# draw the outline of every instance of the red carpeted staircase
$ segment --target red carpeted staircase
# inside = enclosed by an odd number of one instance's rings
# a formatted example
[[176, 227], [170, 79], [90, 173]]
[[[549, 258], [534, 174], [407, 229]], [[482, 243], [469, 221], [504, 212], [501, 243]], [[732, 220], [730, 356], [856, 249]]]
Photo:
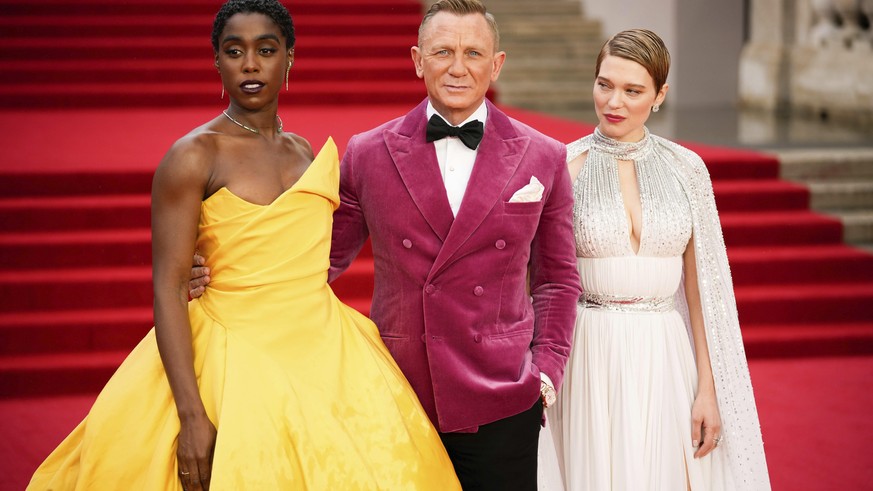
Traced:
[[[0, 181], [0, 396], [90, 392], [99, 388], [131, 348], [151, 326], [149, 200], [150, 170], [75, 172], [3, 172]], [[749, 357], [819, 356], [873, 353], [873, 255], [842, 244], [840, 222], [809, 211], [807, 189], [777, 179], [778, 164], [774, 159], [754, 153], [695, 146], [711, 169], [730, 257], [745, 341]], [[350, 270], [334, 285], [339, 296], [366, 313], [372, 289], [372, 255], [367, 248]], [[579, 124], [521, 113], [517, 116], [557, 136], [579, 134], [585, 129]]]
[[750, 155], [745, 157], [756, 165], [743, 168], [727, 163], [722, 171], [720, 151], [712, 154], [713, 149], [698, 148], [711, 171], [731, 266], [746, 351], [749, 357], [789, 357], [873, 354], [873, 254], [842, 243], [842, 225], [838, 220], [809, 211], [809, 191], [804, 187], [778, 179], [778, 161]]
[[[151, 172], [133, 171], [119, 174], [113, 173], [0, 173], [0, 350], [0, 396], [83, 392], [96, 390], [152, 324], [149, 212]], [[367, 246], [356, 262], [334, 286], [335, 292], [351, 305], [366, 313], [372, 291], [372, 256]]]
[[[167, 106], [216, 103], [222, 88], [213, 64], [210, 37], [213, 18], [222, 1], [207, 0], [0, 0], [0, 39], [5, 47], [0, 54], [0, 71], [6, 75], [0, 79], [0, 107], [46, 107]], [[291, 73], [294, 89], [281, 95], [283, 104], [415, 104], [423, 98], [424, 91], [411, 66], [409, 48], [416, 44], [422, 5], [413, 0], [298, 0], [286, 3], [294, 19], [297, 37], [295, 66]]]
[[[149, 196], [152, 169], [73, 173], [22, 173], [28, 162], [7, 162], [0, 183], [0, 396], [92, 391], [97, 389], [151, 324]], [[65, 107], [170, 107], [208, 105], [219, 107], [220, 82], [212, 64], [210, 37], [213, 16], [222, 2], [214, 0], [0, 0], [0, 39], [6, 48], [0, 54], [0, 70], [9, 75], [0, 79], [0, 108], [45, 108], [49, 111]], [[297, 34], [291, 91], [280, 95], [282, 106], [334, 105], [417, 104], [426, 94], [411, 65], [409, 47], [416, 43], [422, 5], [414, 0], [300, 0], [289, 3]], [[367, 249], [335, 288], [354, 307], [367, 311], [372, 288], [372, 260]], [[33, 159], [53, 159], [58, 149], [43, 148], [32, 151]], [[88, 158], [88, 143], [59, 151], [83, 153], [83, 159], [103, 160], [100, 155]], [[83, 143], [89, 132], [102, 131], [85, 123], [62, 131], [82, 131]], [[113, 169], [125, 163], [110, 162], [105, 168]]]
[[[93, 133], [110, 131], [77, 112], [77, 120], [43, 130], [82, 133], [75, 148], [28, 148], [27, 157], [0, 167], [0, 396], [89, 392], [99, 389], [133, 345], [151, 326], [149, 191], [152, 168], [124, 168], [128, 162], [94, 152]], [[747, 351], [752, 358], [873, 353], [873, 256], [842, 244], [840, 222], [808, 211], [808, 193], [804, 187], [778, 180], [778, 161], [755, 153], [694, 146], [711, 168], [731, 261]], [[220, 86], [211, 64], [208, 28], [219, 1], [121, 0], [1, 0], [0, 37], [7, 48], [0, 55], [6, 75], [0, 83], [0, 107], [120, 106], [213, 105], [218, 114]], [[341, 135], [343, 125], [358, 132], [379, 122], [367, 120], [369, 109], [351, 109], [346, 103], [369, 104], [387, 101], [409, 106], [421, 100], [425, 91], [412, 72], [407, 46], [413, 45], [421, 8], [418, 2], [403, 0], [311, 0], [290, 2], [299, 36], [292, 91], [283, 95], [283, 106], [341, 107], [343, 117], [330, 122]], [[367, 250], [335, 287], [339, 295], [354, 306], [366, 312], [372, 287], [372, 258]], [[510, 113], [565, 142], [591, 131], [588, 126], [510, 109]], [[58, 154], [81, 154], [83, 172], [39, 170]], [[118, 115], [116, 124], [140, 131], [117, 134], [119, 138], [156, 139], [155, 127], [144, 129]], [[65, 112], [46, 111], [53, 118], [63, 119]]]

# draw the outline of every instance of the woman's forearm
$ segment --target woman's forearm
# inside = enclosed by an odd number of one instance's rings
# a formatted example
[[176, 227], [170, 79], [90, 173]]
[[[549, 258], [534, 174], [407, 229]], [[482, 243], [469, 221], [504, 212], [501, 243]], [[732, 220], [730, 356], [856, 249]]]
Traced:
[[155, 328], [158, 347], [160, 354], [174, 398], [180, 420], [184, 420], [204, 415], [205, 411], [200, 397], [194, 368], [192, 336], [187, 311], [187, 283], [182, 283], [176, 288], [169, 288], [163, 292], [155, 294]]
[[694, 239], [693, 236], [688, 245], [683, 258], [685, 273], [685, 281], [684, 285], [690, 320], [692, 336], [698, 375], [698, 394], [715, 393], [715, 389], [707, 341], [697, 274], [696, 260], [694, 248]]

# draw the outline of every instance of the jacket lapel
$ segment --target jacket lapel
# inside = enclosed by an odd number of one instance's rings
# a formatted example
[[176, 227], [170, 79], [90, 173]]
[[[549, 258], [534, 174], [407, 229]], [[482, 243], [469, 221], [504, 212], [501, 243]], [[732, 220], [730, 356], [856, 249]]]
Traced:
[[467, 240], [499, 202], [510, 179], [515, 173], [526, 151], [530, 141], [529, 136], [518, 137], [508, 117], [488, 101], [488, 118], [483, 139], [479, 147], [471, 176], [462, 202], [448, 235], [431, 271], [431, 276], [437, 273]]
[[441, 241], [445, 241], [454, 220], [448, 200], [433, 145], [425, 141], [426, 113], [427, 99], [405, 117], [397, 131], [386, 131], [383, 136], [389, 153], [413, 201], [422, 215]]

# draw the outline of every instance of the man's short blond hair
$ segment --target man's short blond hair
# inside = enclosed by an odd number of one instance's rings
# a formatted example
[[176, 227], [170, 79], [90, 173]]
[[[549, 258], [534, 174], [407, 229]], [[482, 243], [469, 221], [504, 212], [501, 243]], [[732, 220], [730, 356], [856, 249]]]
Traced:
[[488, 12], [484, 4], [478, 0], [440, 0], [430, 6], [423, 18], [419, 28], [418, 43], [420, 48], [422, 43], [422, 33], [426, 25], [434, 15], [440, 12], [444, 12], [460, 16], [478, 14], [484, 16], [492, 32], [494, 41], [494, 50], [497, 51], [499, 47], [499, 32], [496, 20], [492, 14]]

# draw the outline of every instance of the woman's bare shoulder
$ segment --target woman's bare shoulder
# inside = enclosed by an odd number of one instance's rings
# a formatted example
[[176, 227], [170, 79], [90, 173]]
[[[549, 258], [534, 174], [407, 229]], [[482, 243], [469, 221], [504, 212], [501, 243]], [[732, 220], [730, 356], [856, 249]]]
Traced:
[[155, 183], [168, 183], [189, 184], [198, 183], [204, 184], [210, 179], [218, 151], [218, 139], [221, 138], [221, 134], [212, 130], [209, 123], [193, 130], [176, 141], [168, 150], [159, 164], [155, 174]]

